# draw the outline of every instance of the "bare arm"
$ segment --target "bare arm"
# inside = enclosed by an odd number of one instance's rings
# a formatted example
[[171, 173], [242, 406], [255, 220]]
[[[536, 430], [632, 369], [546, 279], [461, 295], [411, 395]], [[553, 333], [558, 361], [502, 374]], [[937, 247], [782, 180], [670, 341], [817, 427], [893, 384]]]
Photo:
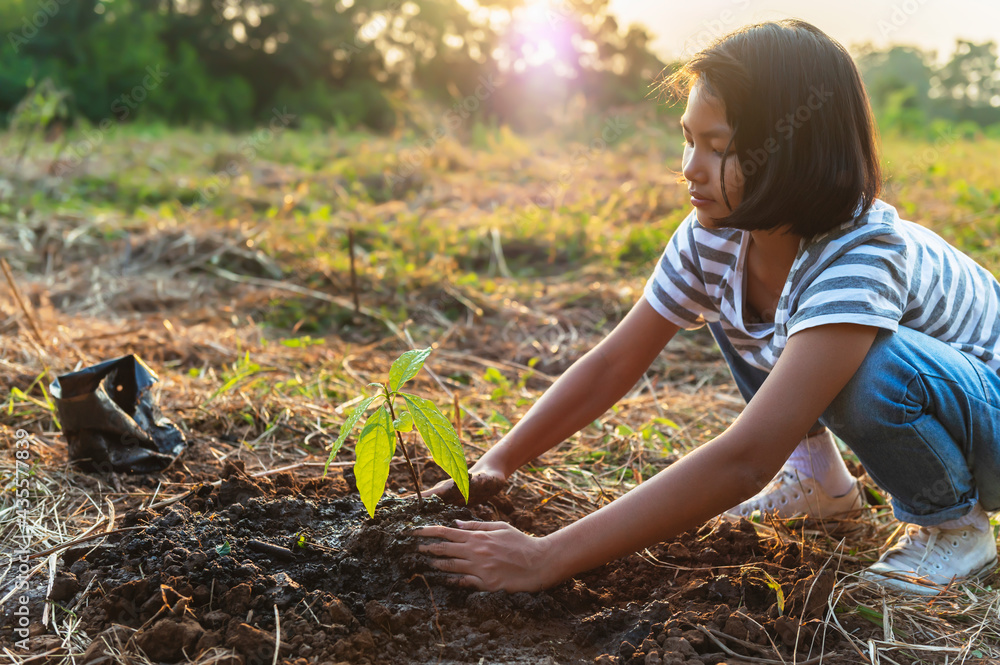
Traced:
[[[504, 480], [523, 465], [547, 451], [592, 422], [605, 412], [633, 387], [678, 329], [654, 310], [644, 299], [640, 299], [621, 322], [608, 336], [566, 370], [505, 436], [479, 459], [470, 471], [474, 474], [483, 474]], [[443, 494], [451, 489], [453, 482], [445, 481], [427, 493]], [[495, 491], [503, 486], [502, 482], [491, 484]]]
[[605, 412], [633, 387], [678, 329], [654, 310], [644, 299], [640, 299], [616, 328], [596, 346], [573, 364], [542, 396], [527, 413], [485, 456], [508, 475], [518, 468], [556, 445], [592, 422]]
[[425, 545], [423, 551], [451, 558], [436, 560], [439, 569], [460, 574], [462, 583], [484, 589], [533, 590], [553, 585], [568, 577], [683, 532], [722, 512], [755, 493], [772, 477], [800, 439], [852, 377], [868, 352], [877, 329], [847, 323], [810, 328], [791, 337], [774, 370], [739, 418], [725, 432], [602, 509], [544, 538], [532, 538], [500, 522], [470, 525], [466, 529], [424, 528], [420, 534], [446, 538], [450, 541]]

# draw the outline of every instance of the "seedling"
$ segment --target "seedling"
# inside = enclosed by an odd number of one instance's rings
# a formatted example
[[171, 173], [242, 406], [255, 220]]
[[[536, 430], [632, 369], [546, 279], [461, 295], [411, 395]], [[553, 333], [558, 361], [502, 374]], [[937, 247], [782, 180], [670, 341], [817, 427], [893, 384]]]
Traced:
[[[331, 449], [324, 473], [359, 420], [376, 400], [382, 400], [375, 412], [366, 420], [355, 448], [356, 457], [354, 472], [359, 492], [369, 515], [373, 517], [377, 503], [384, 493], [391, 459], [395, 456], [397, 440], [402, 451], [416, 490], [420, 509], [422, 504], [420, 483], [400, 434], [415, 428], [431, 453], [433, 459], [454, 481], [467, 503], [469, 496], [469, 478], [467, 465], [459, 438], [452, 425], [433, 402], [413, 394], [402, 392], [398, 389], [419, 372], [431, 351], [427, 348], [405, 352], [391, 364], [388, 383], [369, 383], [381, 390], [374, 395], [365, 397], [349, 415]], [[394, 402], [395, 398], [402, 398], [406, 405], [397, 418]]]

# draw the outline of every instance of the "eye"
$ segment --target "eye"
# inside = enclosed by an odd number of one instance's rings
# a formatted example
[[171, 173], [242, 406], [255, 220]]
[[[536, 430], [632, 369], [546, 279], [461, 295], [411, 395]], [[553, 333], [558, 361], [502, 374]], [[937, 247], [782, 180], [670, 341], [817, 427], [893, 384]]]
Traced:
[[[695, 145], [686, 138], [682, 139], [682, 146], [691, 147], [692, 149]], [[722, 157], [725, 153], [724, 151], [712, 150], [713, 154], [718, 157]]]

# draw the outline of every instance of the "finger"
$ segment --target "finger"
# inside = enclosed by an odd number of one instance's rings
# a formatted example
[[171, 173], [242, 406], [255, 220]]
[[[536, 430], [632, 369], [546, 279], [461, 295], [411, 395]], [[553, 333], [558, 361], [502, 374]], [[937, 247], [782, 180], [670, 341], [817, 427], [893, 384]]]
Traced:
[[461, 493], [456, 484], [452, 481], [447, 484], [438, 495], [447, 503], [458, 506], [466, 505], [466, 499]]
[[453, 481], [444, 481], [444, 487], [440, 493], [441, 498], [447, 502], [456, 505], [474, 505], [483, 503], [504, 489], [507, 485], [506, 480], [489, 474], [477, 473], [469, 478], [468, 502]]
[[490, 590], [488, 586], [482, 579], [474, 575], [465, 575], [457, 577], [455, 582], [459, 587], [470, 588], [481, 590]]
[[435, 570], [424, 573], [424, 578], [433, 584], [437, 584], [482, 590], [490, 590], [484, 581], [480, 578], [474, 575], [449, 574]]
[[410, 533], [419, 537], [440, 538], [462, 543], [467, 542], [469, 535], [461, 529], [435, 525], [435, 526], [420, 527], [411, 531]]
[[444, 557], [467, 559], [468, 547], [468, 543], [458, 543], [447, 541], [439, 541], [430, 543], [423, 544], [418, 547], [418, 552]]
[[476, 504], [483, 503], [503, 490], [508, 485], [506, 480], [490, 474], [478, 474], [470, 478], [469, 499], [469, 504]]
[[476, 570], [476, 565], [472, 562], [465, 559], [451, 558], [428, 558], [427, 563], [438, 570], [449, 573], [454, 573], [466, 575], [473, 574]]
[[442, 496], [448, 493], [448, 491], [455, 487], [454, 481], [450, 480], [443, 481], [428, 489], [422, 490], [419, 494], [423, 497], [436, 496]]
[[507, 523], [501, 522], [493, 522], [471, 521], [456, 520], [455, 523], [459, 528], [460, 530], [469, 531], [495, 531], [504, 530], [511, 527]]

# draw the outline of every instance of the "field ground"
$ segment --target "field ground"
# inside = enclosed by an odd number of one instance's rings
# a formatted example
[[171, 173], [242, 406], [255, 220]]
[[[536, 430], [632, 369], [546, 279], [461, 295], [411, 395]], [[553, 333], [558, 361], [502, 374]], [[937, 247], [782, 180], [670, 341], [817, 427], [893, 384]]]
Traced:
[[[269, 137], [121, 129], [91, 150], [74, 143], [54, 161], [58, 143], [32, 145], [20, 165], [10, 156], [0, 170], [0, 254], [9, 262], [21, 302], [6, 279], [0, 307], [0, 370], [6, 380], [0, 467], [3, 626], [0, 645], [15, 663], [65, 662], [678, 663], [988, 663], [1000, 659], [999, 575], [927, 603], [882, 595], [854, 579], [895, 528], [880, 492], [865, 478], [872, 503], [858, 519], [836, 525], [715, 523], [580, 576], [544, 594], [477, 594], [444, 586], [413, 552], [406, 525], [470, 514], [435, 504], [416, 517], [410, 503], [389, 497], [369, 521], [343, 474], [352, 458], [352, 438], [324, 478], [325, 451], [364, 385], [384, 379], [391, 360], [408, 347], [435, 346], [415, 384], [459, 421], [470, 462], [502, 436], [556, 377], [607, 333], [635, 301], [669, 235], [688, 211], [677, 173], [681, 137], [652, 119], [624, 116], [618, 138], [603, 144], [598, 123], [574, 136], [517, 137], [503, 130], [471, 129], [465, 144], [446, 139], [425, 148], [402, 139], [286, 133]], [[542, 535], [588, 513], [724, 430], [743, 404], [707, 331], [693, 331], [671, 342], [639, 384], [605, 416], [516, 474], [504, 493], [472, 513]], [[70, 465], [48, 386], [56, 375], [133, 352], [159, 373], [159, 404], [187, 435], [188, 449], [168, 470], [150, 475], [85, 474]], [[998, 273], [1000, 144], [942, 136], [935, 142], [884, 141], [890, 185], [884, 196], [908, 218], [930, 226]], [[30, 549], [30, 651], [18, 650], [14, 633], [16, 551]], [[30, 432], [29, 499], [16, 500], [16, 429]], [[277, 551], [305, 528], [316, 545], [305, 555]], [[409, 475], [394, 464], [389, 486], [410, 491]], [[425, 484], [442, 476], [432, 462], [417, 455]]]

